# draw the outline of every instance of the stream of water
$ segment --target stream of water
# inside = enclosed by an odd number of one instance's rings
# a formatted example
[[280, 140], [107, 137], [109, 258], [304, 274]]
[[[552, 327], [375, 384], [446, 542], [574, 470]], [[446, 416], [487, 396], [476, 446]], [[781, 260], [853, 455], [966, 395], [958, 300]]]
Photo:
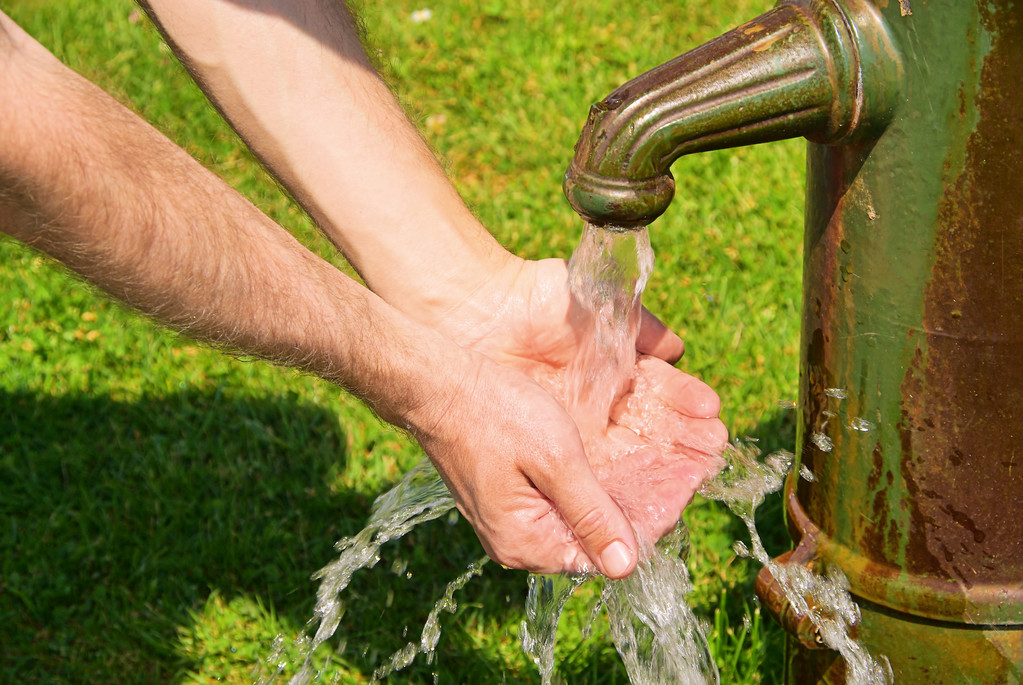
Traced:
[[[543, 684], [553, 683], [558, 622], [569, 598], [583, 583], [603, 583], [595, 611], [606, 612], [613, 641], [633, 684], [717, 685], [720, 677], [709, 650], [705, 629], [692, 610], [687, 598], [693, 586], [685, 563], [689, 533], [681, 523], [627, 579], [611, 581], [599, 576], [528, 576], [522, 647], [538, 668]], [[569, 275], [582, 326], [591, 341], [569, 367], [565, 380], [568, 408], [584, 436], [602, 428], [614, 401], [631, 384], [642, 292], [654, 264], [647, 231], [614, 232], [587, 226], [570, 263]], [[858, 610], [839, 571], [820, 576], [801, 566], [772, 562], [754, 526], [754, 513], [766, 495], [780, 489], [793, 460], [787, 452], [763, 458], [753, 442], [736, 442], [725, 451], [726, 467], [700, 491], [707, 497], [724, 502], [748, 527], [752, 545], [736, 543], [735, 552], [769, 567], [794, 605], [809, 614], [826, 644], [847, 659], [848, 682], [854, 685], [886, 685], [891, 682], [890, 671], [849, 637], [849, 628], [858, 621]], [[455, 504], [436, 471], [425, 460], [376, 501], [369, 522], [358, 535], [337, 542], [338, 558], [315, 575], [320, 584], [312, 620], [292, 648], [299, 656], [287, 658], [283, 640], [278, 640], [259, 685], [271, 685], [288, 667], [298, 668], [289, 685], [303, 685], [318, 677], [311, 657], [319, 646], [334, 635], [344, 612], [343, 592], [357, 571], [377, 565], [381, 546], [406, 534], [415, 526], [451, 512]], [[419, 639], [408, 643], [378, 667], [372, 678], [376, 683], [408, 665], [420, 655], [432, 660], [441, 631], [440, 614], [456, 610], [455, 594], [482, 570], [487, 558], [480, 558], [451, 582], [428, 616]]]

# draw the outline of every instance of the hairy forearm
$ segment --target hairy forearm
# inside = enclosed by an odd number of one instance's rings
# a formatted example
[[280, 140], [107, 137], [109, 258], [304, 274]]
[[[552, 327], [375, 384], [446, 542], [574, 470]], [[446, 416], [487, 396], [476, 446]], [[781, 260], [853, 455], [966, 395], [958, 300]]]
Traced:
[[[490, 555], [501, 563], [547, 574], [596, 567], [615, 578], [625, 576], [635, 566], [637, 543], [633, 527], [592, 473], [575, 423], [551, 395], [520, 372], [501, 366], [412, 320], [314, 255], [153, 129], [65, 67], [0, 13], [0, 229], [51, 254], [124, 301], [202, 339], [308, 370], [342, 384], [366, 400], [385, 419], [411, 431], [434, 462]], [[399, 279], [406, 277], [411, 246], [393, 267]]]
[[[22, 38], [21, 56], [0, 63], [0, 229], [51, 255], [119, 299], [199, 339], [304, 369], [344, 385], [368, 400], [389, 420], [405, 423], [431, 391], [416, 385], [424, 354], [460, 354], [436, 341], [371, 293], [316, 256], [157, 131], [88, 82], [63, 67], [37, 46]], [[374, 388], [387, 388], [387, 396], [374, 396]]]
[[412, 310], [450, 297], [452, 291], [468, 291], [510, 257], [468, 211], [433, 156], [365, 56], [352, 21], [341, 0], [278, 0], [219, 2], [204, 0], [150, 0], [143, 2], [202, 87], [257, 154], [335, 242], [372, 289], [393, 305]]

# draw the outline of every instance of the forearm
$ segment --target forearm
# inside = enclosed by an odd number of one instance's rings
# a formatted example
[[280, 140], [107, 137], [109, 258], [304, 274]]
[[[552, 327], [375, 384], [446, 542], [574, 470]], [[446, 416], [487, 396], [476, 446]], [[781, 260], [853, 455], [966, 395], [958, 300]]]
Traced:
[[429, 150], [366, 58], [349, 14], [341, 0], [268, 0], [264, 2], [211, 2], [207, 0], [149, 0], [144, 3], [202, 87], [257, 154], [332, 239], [375, 292], [399, 308], [420, 309], [451, 298], [451, 292], [469, 292], [510, 257], [469, 212]]
[[[124, 301], [200, 338], [308, 370], [342, 384], [364, 398], [385, 419], [412, 431], [436, 465], [489, 552], [497, 561], [543, 573], [581, 570], [594, 564], [613, 577], [624, 577], [634, 566], [637, 548], [632, 526], [592, 474], [575, 423], [551, 395], [520, 372], [501, 366], [408, 318], [313, 255], [160, 134], [69, 70], [10, 22], [0, 10], [0, 229], [51, 254]], [[562, 276], [553, 288], [527, 280], [526, 293], [543, 299], [535, 307], [515, 289], [482, 294], [504, 308], [510, 294], [526, 316], [491, 317], [470, 327], [477, 338], [495, 326], [526, 341], [526, 347], [495, 348], [498, 357], [525, 353], [526, 365], [537, 351], [548, 365], [558, 363], [554, 353], [577, 342], [573, 329], [523, 326], [533, 312], [566, 324], [559, 294], [566, 285]], [[398, 253], [426, 260], [429, 253], [413, 244]], [[392, 268], [403, 278], [408, 263], [397, 260]]]
[[[162, 135], [28, 41], [23, 41], [32, 58], [0, 63], [0, 229], [48, 253], [121, 300], [197, 338], [307, 370], [344, 385], [366, 398], [389, 420], [412, 424], [416, 406], [430, 399], [430, 388], [420, 383], [426, 355], [459, 357], [460, 351], [433, 338], [304, 247]], [[388, 388], [388, 397], [374, 396], [372, 388]]]

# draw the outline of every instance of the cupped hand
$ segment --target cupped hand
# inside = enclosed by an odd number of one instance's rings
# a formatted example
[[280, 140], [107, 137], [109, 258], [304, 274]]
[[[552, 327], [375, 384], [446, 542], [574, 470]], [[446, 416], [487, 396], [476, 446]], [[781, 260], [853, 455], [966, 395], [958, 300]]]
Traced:
[[589, 462], [598, 480], [631, 521], [642, 549], [648, 549], [675, 526], [696, 492], [707, 479], [716, 475], [726, 463], [721, 455], [728, 439], [727, 430], [718, 417], [720, 402], [718, 396], [708, 385], [654, 357], [640, 356], [636, 365], [636, 373], [631, 389], [613, 406], [605, 435], [590, 441], [587, 448]]
[[[685, 350], [681, 339], [644, 308], [635, 347], [638, 354], [632, 383], [613, 405], [609, 416], [575, 416], [593, 474], [626, 514], [643, 545], [651, 545], [672, 528], [700, 485], [722, 467], [721, 453], [727, 441], [727, 431], [718, 417], [720, 402], [715, 392], [703, 382], [671, 366]], [[586, 313], [571, 296], [566, 262], [559, 260], [528, 261], [512, 261], [472, 294], [431, 323], [459, 343], [481, 352], [503, 365], [525, 372], [567, 407], [575, 406], [565, 382], [569, 367], [585, 344], [580, 336], [587, 335]]]
[[616, 579], [631, 573], [637, 560], [638, 545], [629, 521], [594, 476], [573, 420], [549, 393], [520, 372], [501, 366], [479, 354], [465, 350], [466, 361], [452, 383], [445, 383], [446, 394], [423, 408], [417, 416], [415, 434], [449, 488], [461, 513], [473, 526], [488, 555], [501, 564], [540, 573], [580, 572], [594, 569]]

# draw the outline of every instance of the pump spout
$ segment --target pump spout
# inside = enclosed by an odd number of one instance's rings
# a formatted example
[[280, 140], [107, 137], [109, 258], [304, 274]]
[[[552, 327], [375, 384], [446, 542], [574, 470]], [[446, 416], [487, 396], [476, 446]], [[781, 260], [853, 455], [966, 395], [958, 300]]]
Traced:
[[902, 79], [902, 65], [881, 15], [869, 0], [783, 0], [771, 11], [622, 85], [591, 109], [563, 185], [571, 206], [589, 223], [628, 229], [647, 225], [665, 211], [675, 193], [670, 165], [683, 154], [803, 136], [816, 143], [843, 144], [879, 134], [894, 115]]

